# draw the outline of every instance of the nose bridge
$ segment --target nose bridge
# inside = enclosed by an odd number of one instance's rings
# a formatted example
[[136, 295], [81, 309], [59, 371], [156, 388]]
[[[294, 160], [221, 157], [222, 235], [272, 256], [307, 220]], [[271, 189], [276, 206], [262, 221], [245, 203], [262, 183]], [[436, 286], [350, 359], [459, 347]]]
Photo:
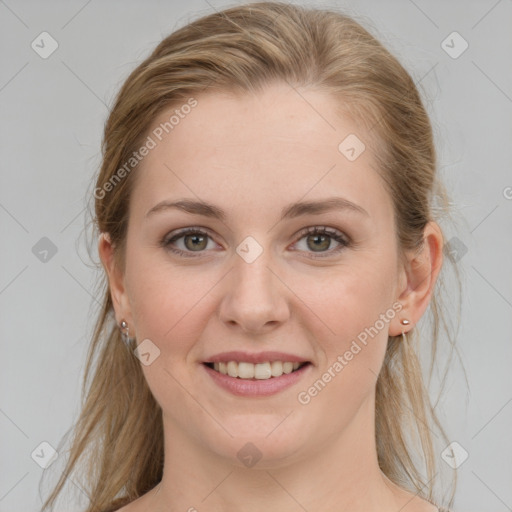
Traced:
[[288, 307], [285, 293], [286, 289], [271, 269], [274, 265], [270, 250], [261, 250], [259, 255], [255, 255], [255, 247], [249, 243], [248, 247], [242, 243], [237, 249], [237, 253], [234, 257], [234, 266], [224, 292], [220, 309], [220, 316], [224, 322], [237, 324], [245, 331], [257, 331], [284, 321], [288, 315]]

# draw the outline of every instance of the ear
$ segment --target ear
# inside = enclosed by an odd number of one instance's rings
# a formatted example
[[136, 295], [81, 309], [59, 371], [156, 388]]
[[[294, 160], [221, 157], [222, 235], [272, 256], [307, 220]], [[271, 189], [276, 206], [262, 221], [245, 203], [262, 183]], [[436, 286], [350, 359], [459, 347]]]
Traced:
[[114, 247], [111, 241], [108, 233], [101, 233], [98, 243], [98, 252], [104, 268], [108, 277], [110, 292], [115, 312], [116, 321], [118, 326], [122, 320], [126, 321], [131, 328], [133, 324], [130, 305], [126, 291], [123, 273], [116, 263], [114, 256]]
[[[443, 234], [437, 223], [431, 221], [425, 226], [423, 238], [424, 240], [423, 247], [418, 251], [411, 253], [407, 256], [407, 261], [401, 273], [401, 285], [399, 289], [398, 301], [402, 304], [403, 308], [395, 317], [390, 326], [389, 335], [396, 336], [409, 330], [416, 325], [426, 310], [430, 301], [438, 275], [442, 267], [443, 257], [442, 253], [443, 245]], [[410, 324], [405, 326], [399, 322], [403, 319], [409, 320]]]

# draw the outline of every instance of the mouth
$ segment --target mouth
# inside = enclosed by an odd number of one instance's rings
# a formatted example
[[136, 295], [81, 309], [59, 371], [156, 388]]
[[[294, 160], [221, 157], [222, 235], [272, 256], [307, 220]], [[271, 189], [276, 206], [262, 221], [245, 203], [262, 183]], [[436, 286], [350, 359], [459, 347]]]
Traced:
[[294, 373], [311, 364], [310, 362], [272, 361], [258, 363], [254, 363], [242, 361], [230, 361], [226, 362], [208, 362], [202, 363], [206, 366], [217, 373], [241, 380], [263, 380], [276, 379], [285, 375]]

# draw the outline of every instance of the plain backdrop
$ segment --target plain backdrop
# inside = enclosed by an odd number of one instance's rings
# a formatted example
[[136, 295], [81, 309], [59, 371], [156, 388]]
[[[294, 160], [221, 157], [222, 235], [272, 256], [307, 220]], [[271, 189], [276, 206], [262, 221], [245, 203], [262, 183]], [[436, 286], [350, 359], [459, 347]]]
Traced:
[[[170, 32], [195, 18], [233, 4], [214, 0], [160, 1], [0, 1], [0, 136], [1, 158], [0, 207], [0, 332], [1, 348], [0, 441], [0, 512], [36, 511], [40, 508], [39, 484], [43, 470], [36, 457], [58, 445], [79, 411], [81, 378], [93, 321], [96, 273], [87, 252], [84, 235], [85, 211], [92, 178], [99, 166], [102, 129], [115, 94], [131, 70]], [[454, 510], [458, 512], [503, 512], [512, 510], [512, 269], [510, 264], [512, 249], [512, 1], [350, 0], [308, 3], [312, 5], [340, 8], [357, 17], [401, 60], [420, 87], [434, 127], [441, 172], [462, 221], [452, 246], [458, 251], [464, 282], [463, 308], [458, 343], [469, 384], [468, 388], [460, 365], [455, 364], [438, 407], [451, 440], [460, 444], [469, 456], [458, 468], [459, 483]]]

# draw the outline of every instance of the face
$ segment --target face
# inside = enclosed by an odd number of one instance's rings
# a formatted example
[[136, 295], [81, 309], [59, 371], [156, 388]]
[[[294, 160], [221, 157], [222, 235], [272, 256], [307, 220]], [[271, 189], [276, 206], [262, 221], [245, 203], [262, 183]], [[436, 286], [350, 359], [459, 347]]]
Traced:
[[[367, 135], [350, 119], [336, 115], [337, 102], [325, 93], [303, 89], [300, 95], [289, 86], [276, 84], [256, 95], [205, 94], [196, 96], [197, 105], [160, 140], [139, 165], [131, 201], [124, 270], [117, 280], [110, 275], [117, 319], [125, 318], [140, 344], [144, 339], [152, 362], [142, 367], [150, 389], [163, 410], [166, 436], [183, 440], [211, 455], [242, 465], [237, 453], [249, 441], [263, 457], [259, 467], [283, 464], [311, 456], [328, 443], [332, 444], [355, 422], [366, 430], [373, 422], [375, 383], [384, 358], [388, 335], [399, 335], [400, 297], [404, 284], [398, 261], [392, 202], [375, 167], [369, 146], [354, 160], [351, 151], [338, 145], [351, 133], [367, 144]], [[295, 203], [320, 203], [325, 207], [332, 198], [332, 209], [291, 207]], [[177, 106], [163, 112], [151, 130], [168, 120]], [[209, 204], [212, 208], [190, 208], [197, 201]], [[189, 203], [181, 208], [169, 206], [178, 201]]]

